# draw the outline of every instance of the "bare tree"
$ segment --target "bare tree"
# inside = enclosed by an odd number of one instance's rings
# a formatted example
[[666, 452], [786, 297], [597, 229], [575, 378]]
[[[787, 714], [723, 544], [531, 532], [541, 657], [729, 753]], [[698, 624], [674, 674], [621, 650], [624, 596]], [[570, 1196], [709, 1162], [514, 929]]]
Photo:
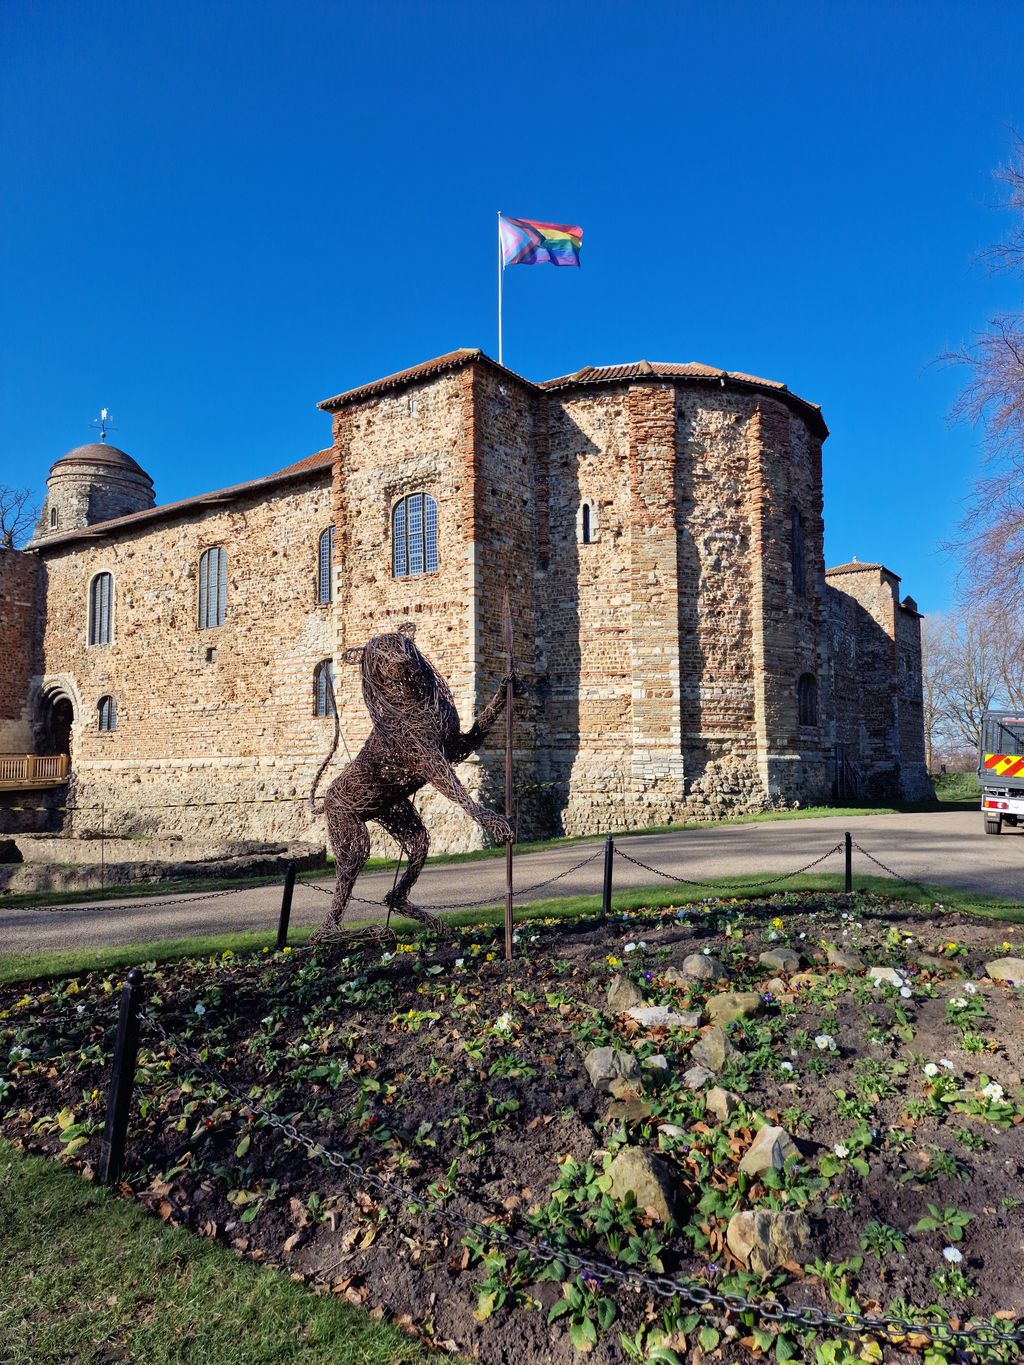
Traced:
[[[975, 484], [955, 547], [962, 557], [964, 594], [975, 600], [1024, 606], [1024, 313], [1014, 312], [995, 315], [971, 344], [945, 354], [942, 360], [967, 367], [968, 380], [952, 409], [952, 416], [983, 428], [986, 463]], [[1006, 238], [981, 254], [989, 269], [1024, 274], [1024, 138], [1015, 135], [1010, 161], [994, 174], [1002, 192], [1000, 206], [1017, 217]]]
[[38, 505], [34, 502], [31, 491], [27, 488], [17, 489], [4, 485], [0, 485], [0, 548], [10, 549], [17, 548], [28, 538], [39, 515]]
[[953, 751], [965, 747], [977, 752], [984, 712], [1000, 705], [1014, 707], [1024, 705], [1024, 620], [1000, 605], [994, 607], [974, 601], [959, 606], [946, 615], [929, 618], [923, 638], [923, 683], [926, 741], [930, 763], [936, 750]]

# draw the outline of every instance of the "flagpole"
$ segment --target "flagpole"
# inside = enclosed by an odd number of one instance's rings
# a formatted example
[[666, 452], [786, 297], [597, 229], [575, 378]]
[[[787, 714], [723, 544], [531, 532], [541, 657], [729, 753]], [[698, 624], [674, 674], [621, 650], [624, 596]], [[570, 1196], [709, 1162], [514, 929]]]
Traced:
[[498, 363], [503, 365], [502, 307], [503, 265], [503, 258], [500, 233], [501, 210], [497, 212], [498, 227]]

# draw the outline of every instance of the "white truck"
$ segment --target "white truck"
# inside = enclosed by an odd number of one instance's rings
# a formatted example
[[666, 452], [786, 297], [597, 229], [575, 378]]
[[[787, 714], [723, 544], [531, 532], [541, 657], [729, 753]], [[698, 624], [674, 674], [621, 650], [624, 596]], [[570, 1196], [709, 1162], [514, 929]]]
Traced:
[[1024, 714], [1019, 712], [991, 711], [984, 714], [980, 735], [978, 774], [982, 791], [981, 806], [986, 834], [1000, 834], [1004, 825], [1013, 826], [1024, 823]]

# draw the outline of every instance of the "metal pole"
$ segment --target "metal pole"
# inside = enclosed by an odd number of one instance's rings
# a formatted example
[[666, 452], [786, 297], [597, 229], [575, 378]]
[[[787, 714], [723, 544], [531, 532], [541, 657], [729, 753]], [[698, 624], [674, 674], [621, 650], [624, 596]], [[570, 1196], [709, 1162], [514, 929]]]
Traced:
[[852, 838], [851, 833], [847, 831], [844, 837], [845, 867], [845, 890], [846, 894], [851, 894], [853, 889], [852, 882]]
[[140, 1026], [140, 1010], [142, 999], [143, 975], [139, 969], [134, 968], [129, 972], [121, 993], [118, 1023], [98, 1172], [100, 1183], [115, 1184], [119, 1180], [123, 1164], [132, 1092], [136, 1067]]
[[[514, 688], [513, 677], [515, 665], [514, 652], [514, 630], [508, 586], [503, 591], [502, 610], [502, 628], [506, 653], [507, 675], [505, 698], [506, 728], [505, 783], [505, 816], [511, 822], [514, 810], [513, 763], [513, 710]], [[506, 845], [505, 948], [505, 961], [511, 961], [513, 953], [513, 865], [512, 842]]]
[[101, 860], [100, 864], [101, 878], [101, 891], [105, 890], [105, 808], [101, 803], [100, 812], [100, 844]]
[[287, 944], [288, 929], [296, 874], [296, 866], [295, 862], [289, 862], [286, 873], [280, 911], [276, 945], [277, 950], [281, 951]]
[[498, 363], [503, 365], [502, 307], [503, 269], [504, 263], [501, 243], [500, 230], [501, 210], [497, 212], [498, 225]]
[[608, 835], [605, 842], [603, 888], [602, 903], [602, 915], [607, 918], [611, 914], [614, 852], [614, 844], [613, 837]]

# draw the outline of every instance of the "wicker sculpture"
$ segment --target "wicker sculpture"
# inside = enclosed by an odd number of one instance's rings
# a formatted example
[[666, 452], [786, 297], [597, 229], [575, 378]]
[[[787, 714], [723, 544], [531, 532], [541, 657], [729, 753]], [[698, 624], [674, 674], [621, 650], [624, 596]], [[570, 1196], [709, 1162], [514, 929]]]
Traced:
[[[343, 662], [360, 665], [363, 696], [374, 728], [363, 748], [326, 790], [323, 805], [329, 839], [336, 862], [336, 884], [328, 917], [313, 937], [315, 944], [346, 940], [339, 928], [356, 880], [369, 855], [370, 843], [367, 821], [374, 820], [396, 839], [408, 860], [406, 870], [384, 901], [393, 909], [430, 925], [440, 937], [450, 937], [450, 929], [438, 918], [407, 899], [423, 867], [429, 846], [429, 835], [410, 797], [428, 783], [464, 810], [499, 843], [511, 843], [513, 834], [509, 820], [473, 800], [453, 769], [479, 747], [504, 710], [507, 678], [467, 733], [462, 734], [452, 694], [446, 682], [414, 643], [415, 626], [406, 622], [393, 632], [372, 637], [364, 647], [344, 651]], [[336, 707], [335, 745], [315, 777], [311, 799], [336, 747], [339, 733]]]

